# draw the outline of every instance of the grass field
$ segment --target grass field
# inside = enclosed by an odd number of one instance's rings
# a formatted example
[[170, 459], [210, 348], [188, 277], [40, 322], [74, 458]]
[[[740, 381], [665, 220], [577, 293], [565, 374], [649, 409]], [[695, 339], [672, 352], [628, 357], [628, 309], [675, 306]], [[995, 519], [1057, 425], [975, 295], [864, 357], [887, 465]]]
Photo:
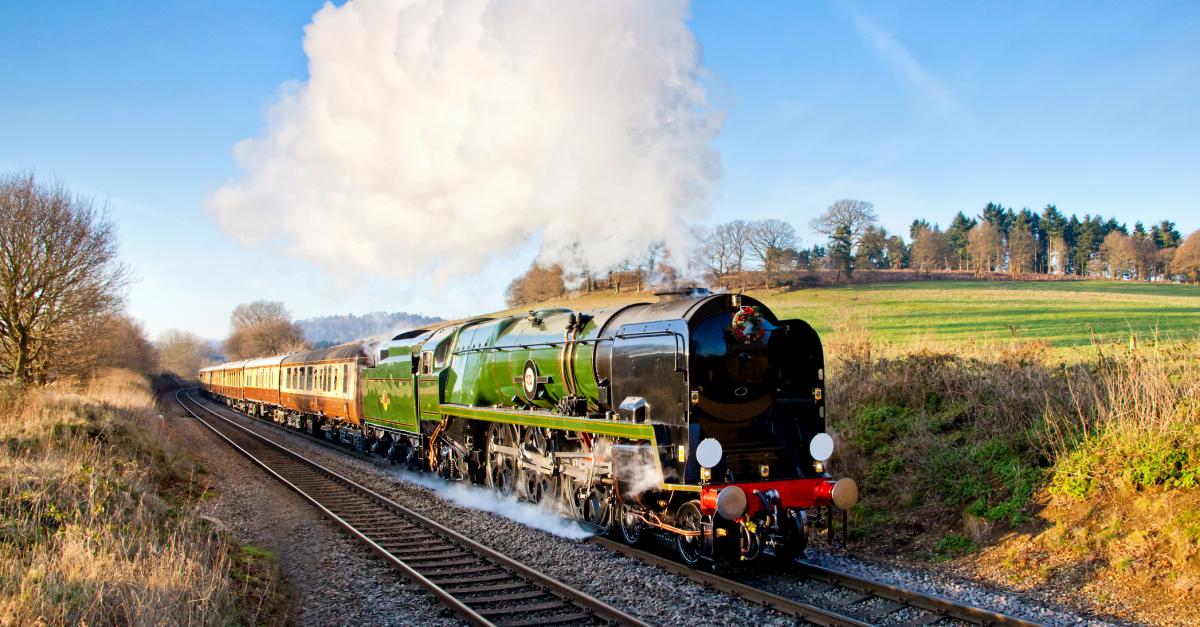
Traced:
[[805, 318], [822, 333], [832, 332], [838, 320], [846, 316], [861, 319], [875, 337], [903, 345], [921, 341], [950, 342], [1002, 340], [1014, 337], [1029, 340], [1043, 340], [1057, 348], [1088, 345], [1094, 340], [1107, 341], [1127, 339], [1131, 331], [1147, 339], [1157, 332], [1166, 338], [1195, 338], [1200, 331], [1200, 287], [1184, 285], [1158, 285], [1092, 281], [1066, 282], [950, 282], [932, 281], [807, 290], [766, 296], [764, 300], [781, 316]]
[[[1089, 346], [1096, 340], [1102, 342], [1127, 342], [1132, 331], [1145, 341], [1157, 334], [1166, 339], [1196, 339], [1200, 332], [1200, 286], [1147, 284], [1099, 281], [1051, 282], [926, 281], [797, 290], [792, 292], [749, 291], [783, 318], [803, 318], [830, 340], [838, 328], [847, 326], [869, 330], [873, 340], [890, 342], [901, 348], [924, 344], [988, 343], [1013, 338], [1044, 341], [1058, 349]], [[650, 293], [595, 293], [570, 300], [567, 306], [584, 309], [655, 299]]]

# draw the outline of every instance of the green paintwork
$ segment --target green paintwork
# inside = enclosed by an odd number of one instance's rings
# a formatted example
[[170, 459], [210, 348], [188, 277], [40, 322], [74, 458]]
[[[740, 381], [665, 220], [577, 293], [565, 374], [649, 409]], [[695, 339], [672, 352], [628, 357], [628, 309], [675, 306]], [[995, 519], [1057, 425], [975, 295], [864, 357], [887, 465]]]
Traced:
[[[401, 378], [395, 379], [364, 379], [363, 410], [369, 422], [392, 428], [413, 432], [417, 430], [418, 423], [415, 410], [415, 401], [413, 393], [413, 381], [411, 377], [405, 379]], [[385, 393], [388, 401], [385, 409], [382, 401]]]
[[[415, 380], [412, 370], [411, 345], [390, 347], [388, 358], [372, 368], [362, 370], [363, 407], [364, 415], [368, 423], [415, 433], [418, 429], [418, 420], [414, 387]], [[386, 393], [388, 400], [386, 409], [381, 401]]]
[[439, 409], [445, 415], [481, 420], [583, 432], [639, 440], [651, 440], [654, 435], [653, 427], [649, 425], [610, 420], [567, 417], [542, 411], [524, 411], [478, 408], [455, 405], [443, 404]]
[[[559, 399], [570, 394], [563, 376], [562, 360], [568, 319], [575, 312], [565, 309], [536, 311], [537, 321], [521, 316], [467, 322], [458, 332], [452, 360], [448, 368], [444, 402], [470, 406], [498, 406], [521, 408], [528, 406], [552, 410]], [[576, 334], [571, 362], [576, 384], [575, 395], [587, 399], [590, 410], [596, 411], [598, 390], [592, 363], [596, 336], [612, 312], [608, 310], [589, 312], [590, 319], [582, 330]], [[539, 376], [547, 378], [540, 398], [526, 399], [520, 382], [527, 360], [536, 364]]]
[[[524, 315], [490, 319], [479, 319], [445, 327], [433, 333], [392, 342], [386, 349], [386, 357], [377, 367], [363, 370], [363, 405], [367, 423], [417, 433], [420, 421], [438, 421], [447, 416], [570, 430], [631, 439], [653, 439], [651, 426], [603, 419], [564, 416], [554, 411], [559, 399], [571, 393], [564, 379], [562, 362], [568, 321], [573, 312], [567, 308], [536, 311], [536, 320]], [[574, 395], [587, 399], [588, 411], [598, 411], [598, 388], [593, 363], [596, 336], [615, 310], [588, 311], [589, 320], [577, 334], [571, 351], [574, 377]], [[520, 383], [527, 361], [535, 362], [539, 377], [545, 377], [539, 397], [527, 398]], [[430, 355], [429, 374], [413, 374], [424, 369], [418, 357]], [[390, 401], [386, 410], [380, 402], [385, 393]]]

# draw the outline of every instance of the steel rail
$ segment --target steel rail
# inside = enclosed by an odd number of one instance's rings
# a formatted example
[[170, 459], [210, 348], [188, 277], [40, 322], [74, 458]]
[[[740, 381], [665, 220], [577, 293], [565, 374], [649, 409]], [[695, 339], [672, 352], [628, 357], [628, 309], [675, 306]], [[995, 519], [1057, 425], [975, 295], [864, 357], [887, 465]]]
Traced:
[[588, 541], [641, 560], [710, 587], [803, 619], [818, 625], [842, 625], [871, 626], [870, 618], [881, 619], [908, 606], [925, 612], [928, 616], [905, 623], [911, 625], [931, 625], [943, 620], [960, 620], [979, 625], [998, 625], [1022, 627], [1041, 627], [1037, 623], [963, 604], [836, 571], [806, 562], [799, 562], [803, 574], [826, 583], [868, 596], [849, 605], [855, 605], [873, 598], [887, 599], [895, 604], [883, 612], [868, 612], [867, 616], [857, 617], [843, 611], [834, 611], [782, 596], [706, 571], [692, 568], [668, 558], [606, 538], [595, 536]]
[[643, 561], [711, 588], [804, 620], [823, 627], [870, 627], [871, 623], [864, 622], [853, 617], [765, 591], [715, 574], [690, 567], [676, 561], [599, 536], [593, 536], [588, 541]]
[[861, 592], [947, 617], [954, 618], [981, 625], [1000, 625], [1020, 627], [1039, 627], [1039, 624], [985, 609], [955, 602], [945, 598], [914, 591], [820, 566], [804, 561], [800, 561], [801, 572], [812, 578], [844, 588]]
[[[381, 495], [221, 415], [184, 393], [187, 401], [233, 428], [229, 434], [197, 413], [181, 398], [182, 390], [174, 395], [181, 407], [202, 424], [321, 511], [351, 535], [364, 543], [407, 578], [423, 587], [464, 620], [477, 625], [549, 624], [557, 619], [573, 622], [601, 622], [640, 626], [648, 625], [635, 617], [499, 553]], [[319, 480], [306, 490], [301, 477], [286, 478], [288, 461], [294, 465], [292, 472], [308, 472]], [[367, 518], [360, 520], [363, 510], [354, 511], [355, 517], [345, 513], [362, 504], [375, 508]], [[455, 575], [454, 566], [465, 566], [461, 580], [433, 581]], [[283, 457], [273, 465], [262, 458], [264, 453]], [[462, 589], [446, 589], [451, 585], [474, 584]], [[448, 546], [445, 550], [430, 548], [439, 542]], [[550, 609], [560, 614], [536, 614]], [[503, 603], [522, 603], [514, 608]], [[547, 602], [522, 601], [541, 598]], [[450, 555], [456, 552], [465, 552], [463, 556]]]

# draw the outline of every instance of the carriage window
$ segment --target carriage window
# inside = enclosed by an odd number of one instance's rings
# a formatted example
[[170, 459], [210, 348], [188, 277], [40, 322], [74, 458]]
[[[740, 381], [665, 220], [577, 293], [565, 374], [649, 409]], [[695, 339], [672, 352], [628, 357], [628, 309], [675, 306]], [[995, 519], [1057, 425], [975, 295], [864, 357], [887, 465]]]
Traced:
[[348, 365], [343, 365], [342, 382], [342, 393], [348, 393]]

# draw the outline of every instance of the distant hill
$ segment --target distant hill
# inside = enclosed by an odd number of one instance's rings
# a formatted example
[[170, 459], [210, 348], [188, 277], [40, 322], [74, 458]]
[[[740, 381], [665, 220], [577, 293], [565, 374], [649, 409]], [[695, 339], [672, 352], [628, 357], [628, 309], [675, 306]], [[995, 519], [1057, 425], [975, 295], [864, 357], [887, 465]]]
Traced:
[[360, 339], [417, 328], [439, 322], [441, 318], [426, 316], [404, 312], [375, 312], [362, 315], [348, 314], [317, 317], [295, 321], [313, 348], [322, 348]]

